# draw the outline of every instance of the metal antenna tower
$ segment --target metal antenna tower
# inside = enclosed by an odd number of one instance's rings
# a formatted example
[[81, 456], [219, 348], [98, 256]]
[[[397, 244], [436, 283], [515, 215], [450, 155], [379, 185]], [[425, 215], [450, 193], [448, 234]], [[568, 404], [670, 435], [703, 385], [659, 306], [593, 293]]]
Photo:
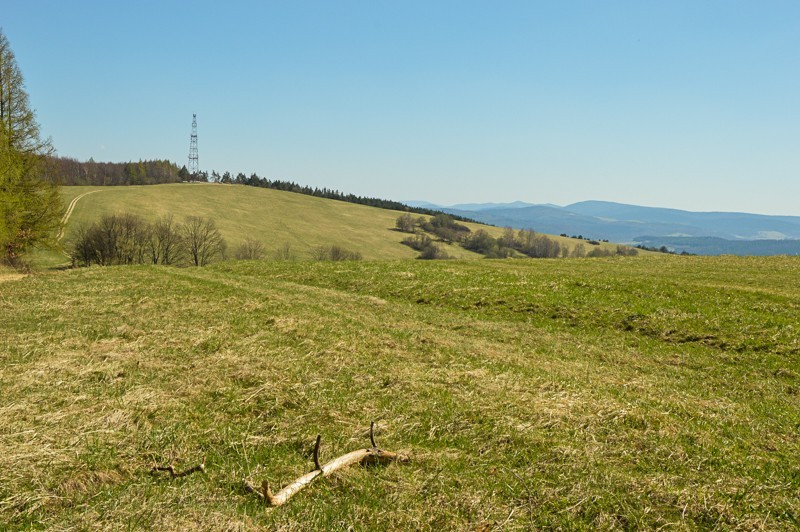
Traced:
[[189, 157], [188, 171], [190, 175], [190, 179], [192, 180], [196, 179], [199, 172], [197, 137], [197, 125], [196, 114], [193, 114], [192, 129], [190, 140]]

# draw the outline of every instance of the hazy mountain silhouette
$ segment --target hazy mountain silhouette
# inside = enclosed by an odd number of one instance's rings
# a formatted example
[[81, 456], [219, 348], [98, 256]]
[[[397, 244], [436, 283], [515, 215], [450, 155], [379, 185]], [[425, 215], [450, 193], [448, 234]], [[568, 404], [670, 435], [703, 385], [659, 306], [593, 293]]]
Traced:
[[[455, 205], [450, 207], [434, 206], [441, 210], [498, 226], [533, 229], [542, 233], [575, 235], [624, 243], [640, 243], [665, 245], [676, 250], [678, 245], [693, 253], [716, 254], [721, 252], [740, 254], [768, 254], [785, 253], [792, 254], [800, 252], [800, 241], [791, 241], [800, 238], [800, 216], [774, 216], [734, 212], [694, 212], [675, 209], [649, 207], [602, 201], [584, 201], [561, 207], [553, 205], [541, 205], [518, 202], [507, 204], [488, 203]], [[688, 237], [713, 238], [741, 242], [739, 246], [714, 240], [699, 240], [692, 242]], [[788, 241], [778, 245], [768, 244], [765, 240]], [[761, 241], [756, 245], [747, 245], [746, 241]]]

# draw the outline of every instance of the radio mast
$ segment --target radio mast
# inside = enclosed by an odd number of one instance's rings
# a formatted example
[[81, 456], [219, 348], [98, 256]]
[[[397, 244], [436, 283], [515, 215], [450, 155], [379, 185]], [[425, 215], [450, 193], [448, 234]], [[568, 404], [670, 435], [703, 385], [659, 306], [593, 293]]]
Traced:
[[193, 114], [192, 129], [190, 140], [189, 157], [188, 171], [190, 175], [190, 180], [196, 180], [199, 172], [197, 137], [197, 127], [196, 114]]

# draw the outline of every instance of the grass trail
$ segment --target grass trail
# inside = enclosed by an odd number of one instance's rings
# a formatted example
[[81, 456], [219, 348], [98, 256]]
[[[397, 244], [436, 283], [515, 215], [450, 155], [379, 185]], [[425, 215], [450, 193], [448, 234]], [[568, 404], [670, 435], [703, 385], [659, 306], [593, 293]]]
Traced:
[[56, 241], [59, 241], [63, 238], [64, 230], [77, 203], [81, 199], [90, 194], [93, 194], [101, 191], [100, 189], [84, 192], [77, 196], [71, 199], [63, 216], [61, 220], [61, 224], [62, 226], [56, 238]]

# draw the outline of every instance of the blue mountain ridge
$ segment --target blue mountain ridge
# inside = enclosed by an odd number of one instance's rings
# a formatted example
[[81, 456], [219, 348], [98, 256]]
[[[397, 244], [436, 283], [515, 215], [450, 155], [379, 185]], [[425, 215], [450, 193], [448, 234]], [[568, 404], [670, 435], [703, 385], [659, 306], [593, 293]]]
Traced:
[[[494, 225], [531, 229], [544, 233], [578, 235], [595, 239], [606, 239], [614, 242], [666, 246], [671, 249], [702, 254], [732, 253], [737, 254], [800, 254], [800, 216], [775, 216], [736, 212], [695, 212], [676, 209], [650, 207], [603, 201], [584, 201], [565, 206], [545, 205], [516, 202], [510, 204], [478, 203], [434, 207], [450, 213], [456, 214]], [[707, 237], [741, 243], [737, 245], [730, 245]], [[780, 244], [772, 245], [764, 241], [784, 241]], [[750, 245], [746, 242], [762, 242]]]

